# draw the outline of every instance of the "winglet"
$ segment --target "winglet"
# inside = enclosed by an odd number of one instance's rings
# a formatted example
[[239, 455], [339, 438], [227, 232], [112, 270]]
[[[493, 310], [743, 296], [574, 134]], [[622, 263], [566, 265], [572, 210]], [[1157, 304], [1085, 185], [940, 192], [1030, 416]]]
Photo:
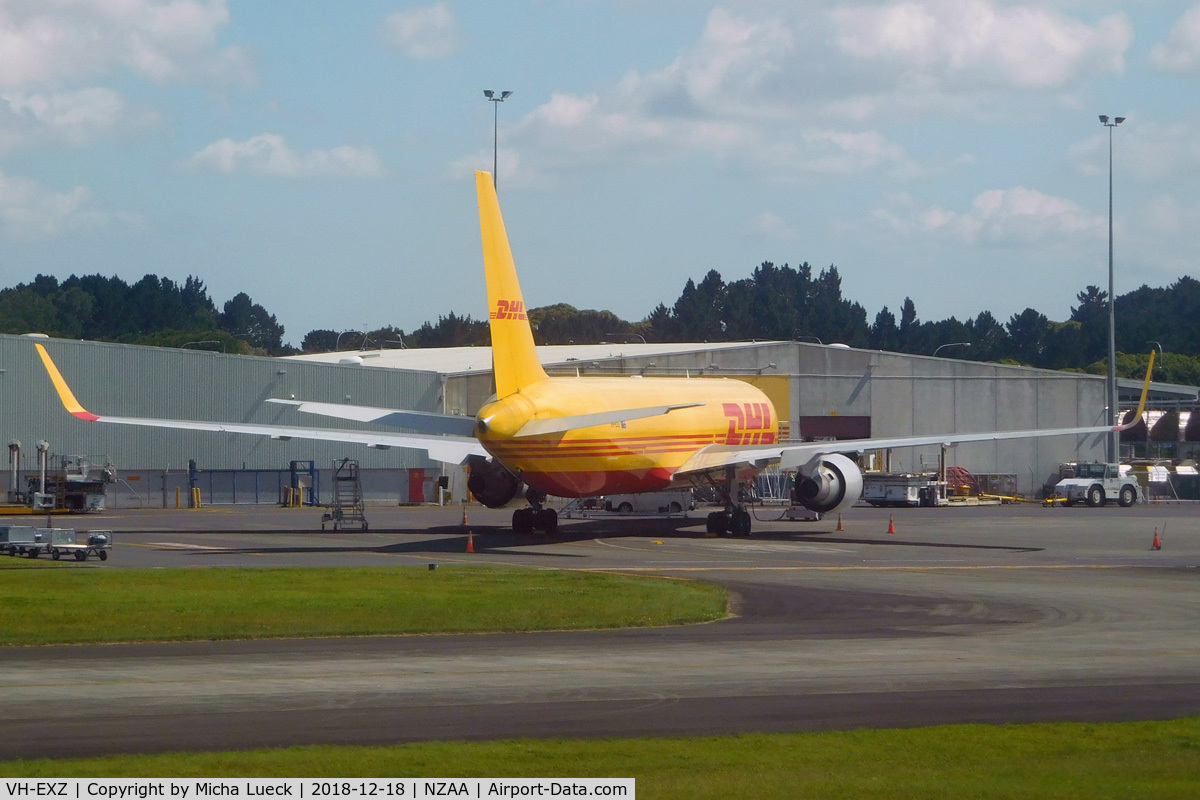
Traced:
[[488, 172], [477, 171], [476, 178], [483, 254], [489, 309], [489, 318], [497, 396], [501, 399], [547, 378], [537, 356], [533, 337], [492, 177]]
[[67, 411], [78, 418], [90, 421], [98, 421], [100, 417], [85, 410], [78, 401], [46, 350], [42, 344], [35, 344], [38, 353], [58, 393], [60, 399]]
[[1129, 423], [1115, 426], [1115, 430], [1122, 431], [1132, 427], [1141, 421], [1143, 413], [1145, 409], [1152, 372], [1155, 360], [1156, 350], [1151, 350], [1148, 366], [1144, 380], [1143, 387], [1138, 407], [1135, 414], [1131, 419]]

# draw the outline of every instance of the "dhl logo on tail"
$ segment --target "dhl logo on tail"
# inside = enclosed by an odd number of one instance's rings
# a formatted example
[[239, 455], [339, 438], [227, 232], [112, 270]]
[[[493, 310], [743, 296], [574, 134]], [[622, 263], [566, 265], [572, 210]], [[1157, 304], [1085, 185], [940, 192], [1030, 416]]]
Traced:
[[728, 430], [725, 443], [730, 445], [771, 444], [775, 442], [776, 434], [772, 421], [771, 407], [769, 403], [741, 403], [723, 403], [723, 411], [728, 420]]
[[490, 314], [490, 318], [496, 320], [527, 320], [524, 301], [506, 300], [501, 299], [497, 301], [497, 307], [495, 311]]

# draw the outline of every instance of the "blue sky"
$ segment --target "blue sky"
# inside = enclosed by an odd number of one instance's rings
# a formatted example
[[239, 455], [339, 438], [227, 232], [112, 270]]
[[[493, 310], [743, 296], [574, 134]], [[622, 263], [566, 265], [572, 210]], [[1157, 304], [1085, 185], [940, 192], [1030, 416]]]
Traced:
[[1098, 114], [1129, 117], [1115, 132], [1117, 293], [1200, 273], [1200, 3], [941, 0], [872, 3], [579, 0], [575, 2], [225, 2], [221, 0], [0, 0], [0, 286], [31, 280], [36, 274], [201, 277], [218, 304], [243, 290], [278, 316], [295, 345], [311, 328], [414, 327], [449, 311], [483, 318], [485, 306], [472, 171], [492, 167], [493, 108], [482, 89], [514, 91], [499, 109], [499, 191], [528, 305], [565, 302], [638, 320], [712, 268], [734, 281], [763, 261], [839, 267], [845, 295], [875, 312], [913, 297], [920, 319], [968, 318], [987, 308], [1003, 320], [1029, 306], [1062, 320], [1085, 285], [1107, 286], [1107, 135]]

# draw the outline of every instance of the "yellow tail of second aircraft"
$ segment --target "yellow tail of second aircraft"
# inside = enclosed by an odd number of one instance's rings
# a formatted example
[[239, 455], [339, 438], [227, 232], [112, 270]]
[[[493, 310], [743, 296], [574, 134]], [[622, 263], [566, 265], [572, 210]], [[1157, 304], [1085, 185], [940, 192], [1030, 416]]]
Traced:
[[483, 254], [488, 299], [490, 327], [497, 397], [501, 399], [548, 378], [538, 359], [512, 254], [491, 175], [477, 170], [476, 176]]

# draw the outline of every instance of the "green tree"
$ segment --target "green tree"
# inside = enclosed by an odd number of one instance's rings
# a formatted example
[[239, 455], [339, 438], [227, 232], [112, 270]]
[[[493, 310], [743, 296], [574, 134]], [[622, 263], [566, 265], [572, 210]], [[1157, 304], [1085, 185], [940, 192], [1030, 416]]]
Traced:
[[1026, 310], [1010, 318], [1007, 328], [1009, 335], [1009, 356], [1021, 363], [1041, 367], [1050, 332], [1050, 323], [1046, 317], [1030, 307]]
[[264, 307], [256, 303], [245, 293], [241, 292], [225, 303], [220, 318], [220, 328], [236, 337], [244, 339], [256, 348], [262, 348], [270, 354], [278, 354], [282, 349], [283, 326], [279, 324], [275, 316], [266, 311]]
[[303, 339], [301, 345], [301, 352], [307, 354], [331, 352], [336, 351], [338, 332], [325, 329], [315, 329], [308, 332]]

